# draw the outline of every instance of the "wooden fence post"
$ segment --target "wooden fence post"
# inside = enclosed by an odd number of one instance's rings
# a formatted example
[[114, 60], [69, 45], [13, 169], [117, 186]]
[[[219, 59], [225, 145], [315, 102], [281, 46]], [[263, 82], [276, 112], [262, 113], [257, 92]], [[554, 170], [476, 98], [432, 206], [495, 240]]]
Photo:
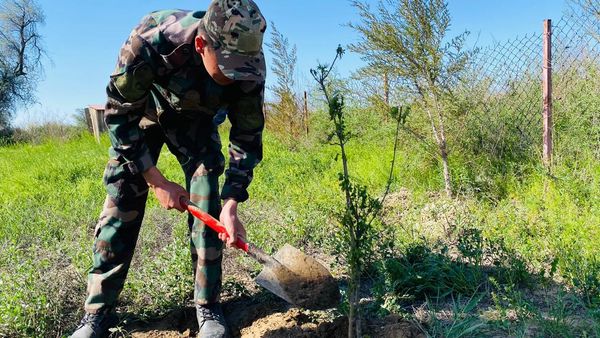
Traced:
[[267, 105], [266, 101], [263, 100], [263, 104], [262, 106], [263, 110], [263, 114], [265, 126], [267, 124], [267, 120], [269, 116], [268, 117]]
[[551, 40], [552, 30], [551, 20], [549, 19], [544, 20], [544, 32], [543, 37], [544, 41], [543, 46], [543, 109], [543, 161], [547, 168], [550, 169], [552, 162], [552, 133], [553, 129], [552, 122], [552, 38]]

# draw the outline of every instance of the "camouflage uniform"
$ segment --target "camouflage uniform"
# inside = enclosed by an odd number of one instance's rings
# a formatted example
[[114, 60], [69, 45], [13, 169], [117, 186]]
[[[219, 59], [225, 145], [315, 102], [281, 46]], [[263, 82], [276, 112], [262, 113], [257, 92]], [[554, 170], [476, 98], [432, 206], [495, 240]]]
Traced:
[[[121, 50], [117, 66], [107, 87], [106, 121], [112, 146], [109, 151], [110, 158], [104, 174], [107, 196], [96, 230], [93, 251], [93, 266], [88, 276], [88, 296], [84, 309], [89, 313], [101, 313], [113, 308], [126, 278], [143, 218], [149, 188], [141, 173], [156, 164], [163, 144], [176, 156], [185, 174], [187, 188], [191, 195], [191, 200], [215, 217], [220, 215], [220, 199], [232, 198], [241, 203], [248, 198], [247, 188], [252, 178], [254, 167], [262, 160], [263, 100], [265, 70], [264, 59], [260, 48], [266, 24], [260, 13], [256, 13], [255, 27], [235, 26], [231, 36], [224, 38], [219, 34], [219, 10], [229, 10], [221, 7], [209, 11], [210, 17], [203, 19], [206, 13], [177, 10], [158, 11], [147, 15], [133, 31]], [[190, 216], [188, 220], [190, 232], [190, 244], [195, 275], [195, 301], [199, 304], [211, 304], [218, 300], [221, 284], [221, 263], [222, 243], [214, 232]], [[207, 73], [200, 56], [194, 49], [194, 39], [199, 31], [204, 32], [219, 54], [219, 66], [226, 76], [237, 81], [232, 85], [219, 86]], [[225, 110], [231, 123], [228, 170], [220, 197], [218, 190], [218, 176], [224, 172], [224, 161], [215, 116], [220, 116]], [[223, 46], [233, 42], [240, 55], [231, 54]], [[226, 7], [229, 2], [247, 3], [249, 0], [226, 0], [219, 2]], [[260, 29], [261, 39], [247, 32]]]

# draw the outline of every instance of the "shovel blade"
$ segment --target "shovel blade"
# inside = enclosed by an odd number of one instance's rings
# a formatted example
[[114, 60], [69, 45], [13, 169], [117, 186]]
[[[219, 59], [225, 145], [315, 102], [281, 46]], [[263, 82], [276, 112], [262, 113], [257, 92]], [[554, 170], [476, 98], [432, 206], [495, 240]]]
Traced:
[[256, 278], [256, 282], [260, 285], [291, 304], [301, 307], [311, 309], [322, 309], [334, 307], [339, 303], [340, 297], [339, 289], [336, 281], [327, 269], [315, 259], [307, 255], [290, 245], [286, 244], [273, 256], [274, 260], [271, 264], [265, 264], [264, 268]]

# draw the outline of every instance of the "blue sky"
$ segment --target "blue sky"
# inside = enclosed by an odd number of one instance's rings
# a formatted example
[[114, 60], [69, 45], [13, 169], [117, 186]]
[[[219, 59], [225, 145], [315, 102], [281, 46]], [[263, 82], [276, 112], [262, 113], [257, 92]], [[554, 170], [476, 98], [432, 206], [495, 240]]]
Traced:
[[[50, 60], [45, 63], [45, 78], [39, 85], [37, 95], [38, 103], [27, 109], [19, 109], [15, 123], [22, 126], [34, 121], [69, 120], [77, 108], [104, 102], [107, 79], [114, 67], [119, 48], [141, 17], [152, 10], [171, 8], [194, 9], [205, 9], [210, 0], [161, 1], [157, 0], [138, 1], [96, 0], [92, 1], [58, 0], [38, 0], [46, 15], [46, 25], [41, 28]], [[256, 0], [267, 20], [274, 22], [277, 27], [298, 49], [298, 70], [300, 79], [308, 79], [308, 72], [318, 61], [329, 61], [338, 43], [344, 45], [356, 41], [356, 34], [344, 24], [359, 21], [357, 13], [348, 0]], [[557, 20], [569, 6], [566, 0], [448, 0], [453, 22], [450, 35], [455, 35], [465, 30], [471, 31], [471, 41], [481, 47], [521, 35], [541, 31], [543, 18], [551, 18]], [[361, 60], [357, 55], [347, 54], [339, 64], [339, 72], [344, 76], [362, 65]], [[267, 63], [270, 57], [267, 52]]]

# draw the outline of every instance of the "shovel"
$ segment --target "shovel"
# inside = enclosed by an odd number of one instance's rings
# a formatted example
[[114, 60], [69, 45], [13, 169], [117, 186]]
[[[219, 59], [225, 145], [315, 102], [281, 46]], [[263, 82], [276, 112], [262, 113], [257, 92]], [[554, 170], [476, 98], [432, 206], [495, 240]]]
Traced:
[[[258, 284], [294, 306], [310, 309], [324, 309], [334, 307], [339, 303], [340, 295], [337, 283], [328, 270], [316, 260], [290, 245], [286, 244], [271, 257], [258, 247], [238, 237], [233, 246], [243, 251], [249, 256], [263, 265], [263, 269], [255, 279]], [[192, 215], [200, 220], [207, 226], [218, 233], [227, 234], [225, 227], [220, 222], [188, 200], [182, 200], [181, 203]]]

